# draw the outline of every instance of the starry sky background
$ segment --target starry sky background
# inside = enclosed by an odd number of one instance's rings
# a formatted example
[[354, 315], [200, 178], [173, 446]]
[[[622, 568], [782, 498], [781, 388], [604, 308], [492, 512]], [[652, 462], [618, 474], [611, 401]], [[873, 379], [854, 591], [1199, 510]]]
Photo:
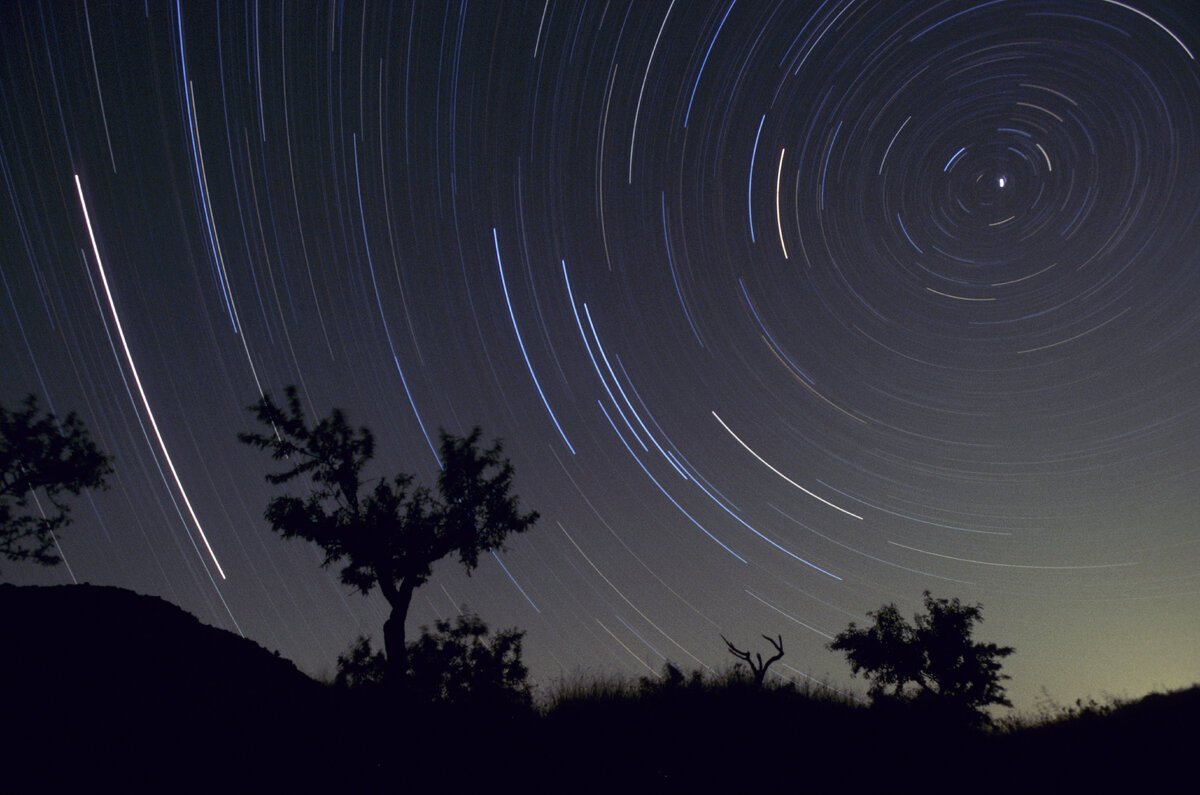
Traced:
[[19, 583], [97, 582], [163, 596], [212, 624], [242, 633], [320, 676], [360, 632], [381, 638], [385, 602], [348, 592], [310, 544], [279, 539], [264, 522], [269, 457], [235, 441], [259, 392], [297, 384], [311, 417], [339, 406], [378, 437], [374, 477], [405, 470], [432, 484], [437, 428], [504, 438], [523, 507], [540, 511], [540, 523], [468, 577], [450, 561], [415, 595], [409, 633], [468, 604], [493, 626], [526, 628], [525, 655], [537, 680], [658, 671], [666, 658], [688, 669], [733, 663], [718, 635], [763, 651], [762, 633], [783, 635], [787, 656], [772, 671], [864, 690], [825, 643], [851, 621], [892, 600], [911, 616], [925, 590], [985, 605], [978, 637], [1017, 647], [1005, 664], [1015, 705], [1107, 694], [1132, 696], [1200, 681], [1200, 347], [1200, 21], [1188, 2], [1027, 0], [980, 2], [545, 2], [521, 3], [5, 3], [0, 14], [0, 275], [0, 402], [9, 407], [30, 391], [60, 414], [75, 409], [116, 464], [111, 490], [81, 496], [60, 545], [70, 568], [3, 564], [3, 579]]

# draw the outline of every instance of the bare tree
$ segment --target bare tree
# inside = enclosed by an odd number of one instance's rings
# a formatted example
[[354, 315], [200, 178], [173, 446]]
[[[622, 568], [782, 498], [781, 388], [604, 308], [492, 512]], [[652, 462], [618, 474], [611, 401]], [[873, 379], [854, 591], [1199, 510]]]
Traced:
[[752, 659], [750, 652], [740, 650], [721, 634], [722, 639], [726, 644], [731, 654], [737, 658], [744, 661], [749, 665], [754, 677], [755, 686], [761, 687], [767, 670], [770, 665], [784, 656], [781, 634], [776, 640], [764, 634], [762, 637], [775, 647], [777, 653], [764, 662], [761, 653], [755, 653], [756, 660]]

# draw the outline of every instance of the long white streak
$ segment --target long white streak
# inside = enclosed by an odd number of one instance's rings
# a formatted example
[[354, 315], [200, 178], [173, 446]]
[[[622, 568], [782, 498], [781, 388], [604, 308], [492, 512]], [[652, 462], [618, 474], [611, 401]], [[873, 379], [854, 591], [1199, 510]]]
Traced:
[[174, 466], [158, 426], [142, 384], [130, 350], [119, 318], [102, 263], [79, 178], [76, 173], [75, 181], [90, 240], [106, 296], [125, 355], [147, 415], [165, 460], [191, 517], [218, 572], [223, 580], [227, 578], [211, 546]]
[[1196, 59], [1188, 47], [1171, 31], [1159, 21], [1142, 11], [1117, 0], [1104, 0], [1104, 2], [1122, 7], [1139, 15], [1156, 25], [1170, 36], [1185, 52], [1192, 60]]
[[713, 410], [712, 415], [732, 437], [762, 464], [786, 481], [809, 496], [851, 517], [861, 520], [863, 517], [847, 510], [823, 498], [800, 485], [785, 475], [762, 458], [732, 431]]
[[778, 232], [785, 259], [789, 258], [788, 257], [782, 229], [780, 209], [780, 183], [783, 163], [786, 149], [781, 149], [781, 153], [777, 173], [776, 191], [775, 192], [776, 199], [775, 204]]

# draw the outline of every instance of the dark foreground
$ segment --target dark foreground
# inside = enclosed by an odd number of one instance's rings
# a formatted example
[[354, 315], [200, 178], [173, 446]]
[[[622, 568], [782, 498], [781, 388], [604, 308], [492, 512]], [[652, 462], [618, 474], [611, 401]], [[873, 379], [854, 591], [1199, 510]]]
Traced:
[[463, 792], [478, 788], [493, 792], [704, 792], [765, 787], [792, 791], [1053, 792], [1195, 791], [1200, 779], [1193, 759], [1200, 739], [1200, 686], [1107, 710], [997, 733], [962, 729], [907, 711], [882, 711], [784, 689], [760, 691], [734, 684], [647, 689], [580, 686], [541, 711], [516, 714], [478, 709], [391, 708], [384, 693], [349, 693], [312, 681], [287, 661], [242, 638], [210, 627], [161, 599], [95, 586], [27, 588], [0, 585], [0, 792], [118, 791], [125, 792]]

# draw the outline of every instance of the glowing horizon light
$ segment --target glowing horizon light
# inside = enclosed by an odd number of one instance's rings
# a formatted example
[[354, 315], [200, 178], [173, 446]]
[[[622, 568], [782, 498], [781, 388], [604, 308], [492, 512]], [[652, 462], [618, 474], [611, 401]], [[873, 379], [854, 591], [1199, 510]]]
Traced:
[[218, 572], [223, 580], [227, 578], [212, 548], [192, 505], [167, 449], [142, 384], [123, 330], [98, 249], [79, 177], [76, 173], [74, 177], [89, 237], [91, 243], [105, 293], [123, 349], [138, 391], [160, 448], [193, 522]]

